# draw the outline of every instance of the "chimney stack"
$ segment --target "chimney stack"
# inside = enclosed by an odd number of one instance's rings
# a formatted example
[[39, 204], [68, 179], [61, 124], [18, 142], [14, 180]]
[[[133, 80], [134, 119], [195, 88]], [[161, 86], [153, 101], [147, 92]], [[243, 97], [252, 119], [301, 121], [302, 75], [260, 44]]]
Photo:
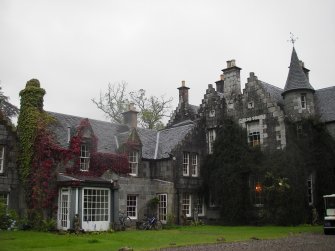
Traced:
[[222, 93], [224, 92], [224, 74], [221, 74], [220, 76], [220, 80], [215, 82], [216, 84], [216, 91]]
[[224, 75], [224, 79], [223, 92], [226, 98], [231, 98], [231, 95], [241, 94], [241, 90], [240, 75], [241, 68], [237, 67], [234, 59], [227, 61], [227, 68], [222, 70], [222, 71]]
[[129, 110], [123, 113], [124, 124], [131, 128], [136, 128], [137, 126], [137, 117], [138, 111], [136, 111], [134, 104], [135, 103], [129, 103], [128, 109]]
[[179, 91], [179, 103], [182, 104], [180, 103], [188, 104], [188, 91], [190, 88], [185, 86], [185, 82], [183, 79], [182, 84], [182, 86], [176, 89], [180, 90]]

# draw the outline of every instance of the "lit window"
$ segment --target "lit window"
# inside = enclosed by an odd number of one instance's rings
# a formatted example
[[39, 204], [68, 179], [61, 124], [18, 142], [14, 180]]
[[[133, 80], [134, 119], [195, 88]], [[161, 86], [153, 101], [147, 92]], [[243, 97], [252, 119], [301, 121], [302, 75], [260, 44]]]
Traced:
[[81, 145], [80, 163], [80, 170], [83, 171], [87, 171], [89, 170], [90, 158], [90, 153], [88, 148], [87, 145], [83, 144], [84, 145]]
[[302, 109], [306, 109], [306, 94], [301, 94], [301, 107]]
[[2, 145], [0, 145], [0, 173], [3, 173], [4, 171], [4, 146]]
[[9, 198], [8, 193], [0, 193], [0, 202], [3, 203], [7, 208], [9, 203]]
[[184, 193], [182, 196], [182, 214], [186, 216], [187, 217], [191, 217], [191, 195], [187, 193]]
[[127, 216], [128, 216], [132, 219], [137, 219], [137, 196], [135, 195], [127, 195]]
[[258, 121], [253, 121], [248, 123], [247, 125], [248, 135], [248, 141], [251, 147], [252, 146], [256, 146], [260, 145], [260, 132], [259, 121], [257, 120]]
[[190, 154], [188, 152], [184, 152], [183, 155], [183, 176], [188, 176], [189, 174], [189, 158]]
[[213, 153], [213, 148], [214, 142], [216, 138], [216, 133], [215, 129], [209, 129], [208, 132], [208, 153], [211, 154]]
[[309, 205], [313, 205], [314, 201], [313, 194], [313, 188], [314, 184], [313, 183], [313, 176], [312, 174], [310, 175], [309, 176], [307, 180], [307, 184], [308, 200]]
[[159, 220], [160, 220], [164, 223], [166, 223], [167, 219], [167, 194], [158, 194], [159, 203], [158, 206], [158, 216]]
[[193, 155], [192, 153], [192, 165], [191, 174], [193, 177], [197, 177], [198, 175], [198, 154], [194, 153]]
[[86, 188], [84, 189], [83, 198], [83, 221], [109, 221], [109, 190], [107, 189]]
[[138, 174], [138, 152], [136, 151], [132, 151], [134, 152], [129, 152], [129, 161], [130, 175], [135, 176], [139, 175]]
[[257, 206], [259, 206], [263, 205], [263, 187], [261, 183], [257, 181], [254, 186], [255, 202], [254, 204]]

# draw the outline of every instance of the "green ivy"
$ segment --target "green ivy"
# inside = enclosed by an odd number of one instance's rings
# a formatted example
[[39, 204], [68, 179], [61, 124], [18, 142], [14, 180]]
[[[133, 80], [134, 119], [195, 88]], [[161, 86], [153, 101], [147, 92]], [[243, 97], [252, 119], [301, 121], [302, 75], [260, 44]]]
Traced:
[[34, 142], [37, 134], [38, 124], [39, 120], [44, 119], [42, 118], [47, 116], [43, 114], [43, 98], [45, 94], [45, 90], [40, 87], [40, 82], [36, 79], [32, 79], [26, 83], [26, 87], [20, 92], [21, 102], [20, 114], [19, 114], [17, 131], [20, 143], [19, 153], [20, 171], [20, 178], [26, 188], [29, 182], [29, 177], [32, 163]]

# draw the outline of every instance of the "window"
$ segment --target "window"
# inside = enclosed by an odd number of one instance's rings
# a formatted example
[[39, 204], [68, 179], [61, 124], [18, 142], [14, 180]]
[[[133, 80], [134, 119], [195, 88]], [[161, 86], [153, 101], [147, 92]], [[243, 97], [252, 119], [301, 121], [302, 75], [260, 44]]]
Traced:
[[136, 151], [132, 151], [134, 152], [129, 152], [129, 161], [130, 175], [135, 176], [139, 175], [138, 174], [138, 152]]
[[167, 194], [158, 194], [159, 203], [158, 206], [158, 219], [162, 221], [164, 223], [166, 223], [167, 219]]
[[303, 136], [303, 127], [301, 122], [297, 122], [296, 126], [297, 136], [299, 138]]
[[137, 195], [127, 195], [127, 216], [128, 216], [132, 219], [137, 219]]
[[310, 175], [309, 176], [307, 180], [307, 188], [308, 202], [310, 206], [313, 205], [314, 201], [313, 194], [313, 187], [314, 185], [313, 180], [313, 176], [312, 174]]
[[183, 176], [188, 176], [189, 174], [189, 158], [190, 154], [188, 152], [184, 152], [183, 155]]
[[182, 214], [186, 216], [187, 217], [191, 217], [191, 195], [187, 193], [184, 193], [182, 196]]
[[216, 207], [217, 205], [216, 201], [216, 197], [211, 193], [209, 195], [209, 207]]
[[213, 145], [216, 138], [216, 133], [215, 129], [209, 129], [208, 132], [208, 153], [211, 154], [213, 153]]
[[69, 227], [69, 205], [70, 197], [69, 190], [67, 189], [62, 189], [60, 192], [60, 199], [59, 216], [60, 226], [64, 229], [70, 228]]
[[301, 107], [302, 109], [306, 109], [306, 102], [307, 104], [306, 99], [306, 95], [307, 94], [303, 93], [301, 95]]
[[84, 189], [83, 198], [83, 203], [84, 201], [83, 210], [83, 221], [109, 221], [109, 190], [107, 189], [90, 188], [86, 188]]
[[1, 192], [0, 195], [0, 202], [4, 203], [4, 204], [7, 208], [9, 204], [9, 198], [8, 193], [5, 193]]
[[4, 171], [4, 146], [2, 145], [0, 145], [0, 173], [3, 173]]
[[209, 117], [215, 117], [215, 110], [210, 110], [209, 113]]
[[84, 145], [81, 145], [80, 163], [80, 170], [83, 171], [87, 171], [89, 170], [90, 158], [90, 153], [87, 145], [86, 144], [82, 144]]
[[204, 198], [199, 197], [197, 200], [196, 206], [197, 210], [198, 216], [204, 216], [205, 214], [203, 199]]
[[250, 102], [248, 102], [248, 108], [250, 109], [254, 108], [254, 102], [252, 101]]
[[251, 147], [252, 146], [256, 146], [260, 145], [260, 132], [259, 121], [257, 120], [258, 121], [253, 121], [248, 123], [247, 125], [248, 137], [248, 141]]
[[198, 175], [198, 155], [197, 153], [193, 153], [192, 156], [192, 163], [191, 163], [192, 165], [191, 174], [193, 177], [197, 177]]

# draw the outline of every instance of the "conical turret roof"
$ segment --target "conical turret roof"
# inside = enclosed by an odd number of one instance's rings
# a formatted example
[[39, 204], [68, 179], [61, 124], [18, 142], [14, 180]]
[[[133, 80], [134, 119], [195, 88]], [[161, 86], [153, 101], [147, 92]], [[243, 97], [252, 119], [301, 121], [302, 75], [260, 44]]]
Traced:
[[311, 85], [303, 70], [294, 47], [293, 47], [290, 64], [289, 71], [285, 87], [283, 92], [282, 95], [287, 92], [293, 90], [298, 90], [300, 89], [307, 90], [305, 89], [314, 91], [314, 89]]

